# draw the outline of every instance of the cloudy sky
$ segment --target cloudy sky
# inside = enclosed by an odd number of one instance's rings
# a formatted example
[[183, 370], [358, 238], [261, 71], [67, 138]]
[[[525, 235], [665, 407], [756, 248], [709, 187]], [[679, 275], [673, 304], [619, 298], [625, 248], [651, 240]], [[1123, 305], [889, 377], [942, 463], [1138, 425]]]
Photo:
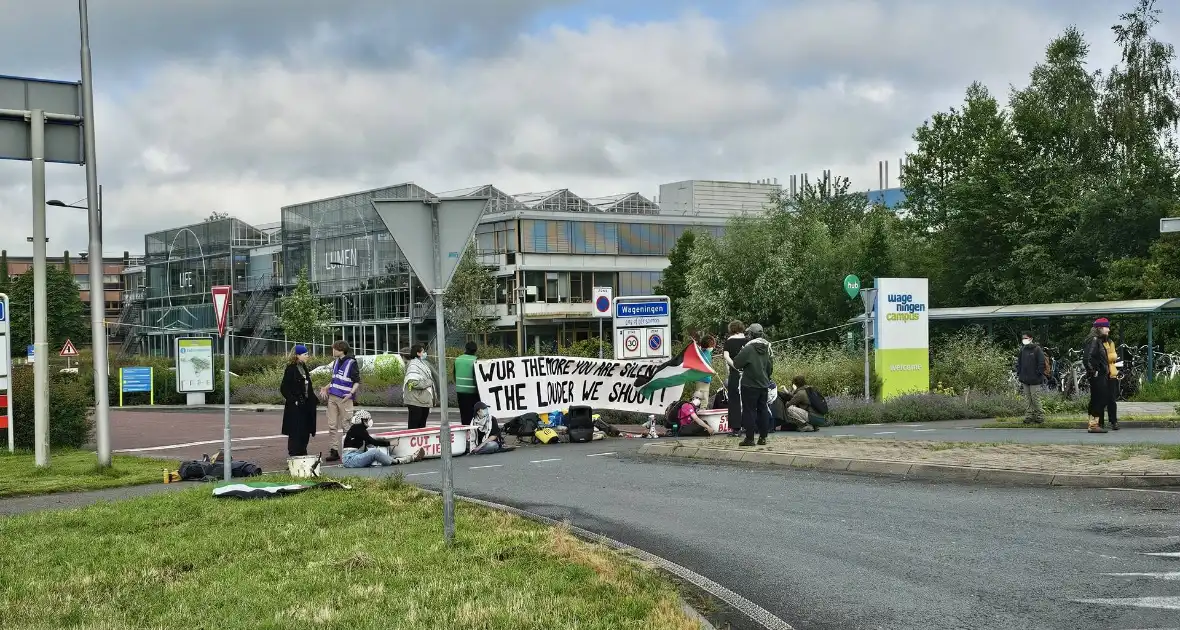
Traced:
[[[491, 182], [510, 193], [568, 187], [583, 197], [635, 191], [654, 197], [660, 183], [696, 178], [751, 180], [829, 169], [849, 176], [858, 188], [876, 187], [878, 160], [895, 160], [912, 147], [911, 134], [930, 114], [958, 103], [967, 84], [978, 79], [1003, 95], [1013, 83], [1021, 87], [1050, 39], [1071, 23], [1083, 29], [1092, 41], [1094, 65], [1105, 68], [1118, 59], [1108, 28], [1132, 0], [335, 0], [90, 0], [97, 117], [98, 174], [104, 189], [106, 252], [142, 252], [145, 232], [197, 222], [217, 210], [257, 224], [278, 221], [281, 205], [411, 180], [435, 192]], [[77, 80], [77, 9], [75, 0], [0, 0], [0, 74]], [[31, 253], [29, 163], [0, 161], [0, 247], [22, 256]], [[86, 218], [78, 211], [50, 208], [50, 252], [86, 249]], [[86, 197], [83, 168], [49, 164], [47, 197], [73, 202]], [[1180, 1], [1163, 0], [1161, 36], [1180, 43]]]

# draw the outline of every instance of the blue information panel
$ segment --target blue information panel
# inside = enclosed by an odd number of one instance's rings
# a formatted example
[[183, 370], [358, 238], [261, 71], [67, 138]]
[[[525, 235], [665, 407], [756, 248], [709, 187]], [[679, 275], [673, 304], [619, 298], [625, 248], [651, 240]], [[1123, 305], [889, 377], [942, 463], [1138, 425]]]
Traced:
[[120, 406], [123, 406], [123, 393], [149, 393], [151, 396], [151, 404], [154, 404], [154, 379], [152, 367], [126, 367], [120, 369], [120, 394], [119, 398]]
[[6, 317], [5, 302], [0, 301], [0, 322], [5, 321]]

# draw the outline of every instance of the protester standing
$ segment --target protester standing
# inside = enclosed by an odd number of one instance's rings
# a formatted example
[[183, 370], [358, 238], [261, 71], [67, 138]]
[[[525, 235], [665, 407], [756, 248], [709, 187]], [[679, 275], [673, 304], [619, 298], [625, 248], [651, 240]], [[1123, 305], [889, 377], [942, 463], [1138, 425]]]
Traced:
[[411, 348], [412, 360], [408, 363], [403, 384], [403, 400], [409, 411], [408, 429], [420, 429], [426, 427], [430, 409], [435, 401], [435, 384], [431, 367], [425, 360], [427, 354], [425, 348], [422, 344], [414, 344]]
[[1022, 390], [1027, 402], [1026, 416], [1024, 420], [1024, 424], [1042, 424], [1044, 420], [1044, 413], [1040, 398], [1040, 391], [1047, 377], [1046, 372], [1046, 360], [1044, 352], [1040, 346], [1035, 343], [1031, 332], [1023, 332], [1021, 341], [1022, 345], [1018, 361], [1017, 372], [1018, 379], [1022, 385]]
[[475, 363], [478, 359], [477, 354], [478, 347], [476, 343], [470, 341], [466, 344], [464, 354], [455, 359], [455, 376], [457, 399], [462, 425], [470, 425], [475, 413], [475, 404], [480, 401], [475, 379]]
[[743, 426], [746, 436], [739, 446], [754, 446], [754, 432], [758, 432], [758, 445], [765, 445], [770, 423], [768, 403], [768, 396], [773, 366], [773, 361], [770, 343], [764, 337], [763, 327], [756, 323], [750, 325], [747, 330], [749, 340], [733, 360], [734, 367], [741, 371], [740, 384]]
[[339, 461], [342, 436], [350, 428], [354, 404], [361, 380], [359, 363], [351, 353], [351, 348], [347, 342], [341, 340], [333, 343], [331, 351], [334, 358], [330, 368], [332, 376], [329, 385], [321, 389], [320, 398], [327, 400], [327, 416], [330, 450], [326, 461]]
[[1093, 433], [1107, 433], [1104, 418], [1104, 411], [1110, 422], [1110, 430], [1119, 430], [1116, 403], [1119, 392], [1118, 370], [1121, 366], [1115, 344], [1110, 338], [1110, 321], [1106, 318], [1100, 318], [1095, 321], [1083, 355], [1083, 360], [1089, 381], [1090, 395], [1088, 432]]
[[282, 434], [288, 436], [288, 457], [306, 456], [308, 444], [315, 431], [315, 422], [319, 400], [312, 388], [310, 373], [306, 365], [309, 354], [308, 349], [305, 345], [300, 344], [295, 346], [291, 354], [280, 385], [280, 392], [285, 401], [282, 422]]
[[743, 422], [740, 381], [741, 372], [734, 364], [734, 360], [748, 341], [745, 331], [745, 326], [740, 320], [733, 320], [728, 325], [729, 335], [723, 346], [723, 353], [727, 368], [727, 380], [726, 384], [728, 407], [728, 417], [731, 433], [735, 436], [740, 435]]

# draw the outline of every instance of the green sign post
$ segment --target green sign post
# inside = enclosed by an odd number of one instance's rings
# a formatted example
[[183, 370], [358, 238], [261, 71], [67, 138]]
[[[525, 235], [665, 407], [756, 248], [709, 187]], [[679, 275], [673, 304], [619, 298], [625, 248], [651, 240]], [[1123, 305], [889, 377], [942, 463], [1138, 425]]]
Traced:
[[843, 283], [845, 291], [849, 298], [850, 299], [854, 299], [859, 295], [861, 284], [859, 277], [853, 274], [849, 274], [844, 279]]

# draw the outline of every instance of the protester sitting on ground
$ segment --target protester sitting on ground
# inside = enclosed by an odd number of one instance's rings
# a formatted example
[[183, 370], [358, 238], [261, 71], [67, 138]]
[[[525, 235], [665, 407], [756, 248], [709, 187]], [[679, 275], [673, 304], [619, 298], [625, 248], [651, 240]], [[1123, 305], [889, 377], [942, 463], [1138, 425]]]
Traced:
[[701, 397], [695, 396], [689, 401], [681, 404], [677, 413], [679, 425], [678, 437], [691, 437], [707, 435], [714, 435], [715, 431], [696, 413], [700, 409], [703, 401]]
[[367, 468], [378, 462], [382, 467], [421, 461], [425, 455], [424, 449], [419, 449], [409, 456], [394, 457], [379, 447], [390, 447], [389, 440], [373, 438], [368, 430], [372, 425], [372, 416], [367, 410], [356, 410], [352, 417], [351, 425], [343, 440], [343, 449], [342, 460], [344, 468]]
[[501, 429], [497, 420], [491, 413], [487, 404], [480, 401], [474, 404], [471, 426], [477, 446], [472, 450], [472, 454], [488, 454], [511, 450], [515, 447], [505, 446]]
[[793, 387], [786, 411], [787, 418], [799, 431], [806, 432], [816, 431], [810, 421], [811, 404], [805, 379], [802, 375], [796, 375], [793, 380]]

